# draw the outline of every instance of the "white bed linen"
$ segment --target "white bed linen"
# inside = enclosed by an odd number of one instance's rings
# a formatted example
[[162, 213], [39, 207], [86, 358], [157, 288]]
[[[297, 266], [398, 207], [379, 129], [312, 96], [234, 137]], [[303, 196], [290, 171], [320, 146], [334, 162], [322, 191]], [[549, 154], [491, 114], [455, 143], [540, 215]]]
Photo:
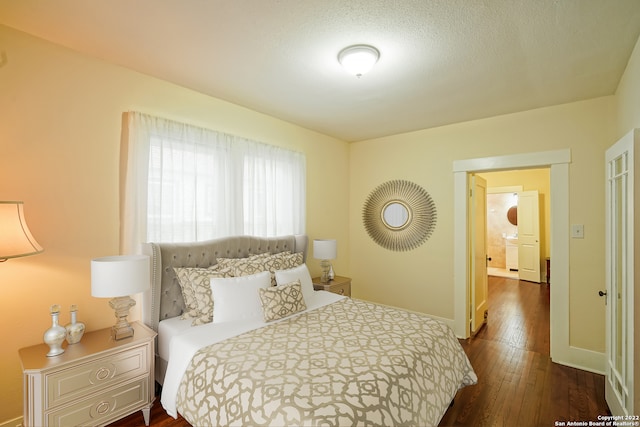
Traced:
[[158, 326], [158, 354], [162, 360], [168, 361], [170, 354], [170, 344], [172, 338], [190, 330], [196, 326], [192, 326], [193, 319], [180, 319], [179, 315], [178, 317], [167, 319], [160, 322]]
[[[235, 322], [215, 323], [209, 323], [204, 325], [193, 327], [176, 334], [170, 339], [168, 365], [164, 380], [161, 398], [161, 403], [166, 412], [172, 417], [177, 418], [176, 402], [177, 392], [184, 374], [194, 354], [201, 348], [267, 325], [262, 318]], [[307, 310], [286, 318], [271, 322], [269, 324], [284, 320], [338, 301], [346, 297], [325, 291], [315, 291], [313, 297], [306, 300]], [[181, 327], [171, 324], [175, 329], [166, 328], [173, 333]]]

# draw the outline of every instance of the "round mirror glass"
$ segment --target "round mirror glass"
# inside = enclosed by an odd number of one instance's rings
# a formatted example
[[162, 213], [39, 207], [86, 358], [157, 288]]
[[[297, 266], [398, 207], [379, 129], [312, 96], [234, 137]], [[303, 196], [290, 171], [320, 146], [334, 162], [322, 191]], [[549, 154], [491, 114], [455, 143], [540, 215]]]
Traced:
[[386, 225], [391, 228], [396, 229], [406, 226], [409, 221], [410, 217], [409, 209], [403, 204], [399, 202], [390, 202], [383, 208], [382, 213], [382, 218], [385, 224]]
[[508, 209], [507, 214], [507, 218], [509, 222], [513, 225], [518, 225], [517, 216], [517, 206], [513, 206]]

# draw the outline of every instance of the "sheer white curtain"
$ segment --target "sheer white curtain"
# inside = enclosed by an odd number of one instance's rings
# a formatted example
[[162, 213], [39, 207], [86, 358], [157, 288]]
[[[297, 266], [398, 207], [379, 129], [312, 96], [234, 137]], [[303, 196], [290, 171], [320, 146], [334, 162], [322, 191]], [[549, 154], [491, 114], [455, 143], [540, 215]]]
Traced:
[[123, 160], [126, 164], [121, 240], [123, 253], [136, 252], [141, 242], [149, 241], [164, 242], [179, 242], [198, 241], [231, 235], [248, 234], [268, 237], [285, 234], [305, 233], [305, 212], [306, 164], [304, 154], [206, 129], [134, 112], [129, 112], [123, 134]]
[[260, 143], [248, 141], [243, 146], [245, 150], [243, 157], [243, 230], [245, 234], [261, 236], [275, 236], [296, 233], [304, 233], [305, 227], [305, 164], [304, 157], [299, 153]]

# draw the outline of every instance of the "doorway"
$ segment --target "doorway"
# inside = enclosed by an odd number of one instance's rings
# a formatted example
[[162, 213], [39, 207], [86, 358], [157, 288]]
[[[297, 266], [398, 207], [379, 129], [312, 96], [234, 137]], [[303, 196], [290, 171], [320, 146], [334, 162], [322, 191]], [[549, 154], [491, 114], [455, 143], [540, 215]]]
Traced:
[[[523, 190], [523, 185], [495, 186], [490, 184], [487, 193], [487, 253], [489, 258], [488, 267], [488, 275], [495, 277], [501, 277], [513, 279], [518, 279], [517, 215], [518, 193]], [[481, 174], [488, 182], [493, 183], [493, 174], [500, 174], [500, 172]], [[520, 182], [520, 179], [514, 179], [514, 182]]]
[[550, 168], [535, 168], [478, 173], [487, 181], [487, 242], [488, 270], [491, 276], [514, 278], [539, 283], [546, 282], [546, 267], [545, 258], [549, 257], [550, 223]]
[[551, 288], [551, 298], [550, 353], [553, 360], [559, 363], [570, 365], [577, 365], [573, 360], [581, 357], [572, 354], [573, 350], [569, 344], [569, 165], [571, 159], [570, 149], [562, 150], [453, 161], [454, 183], [454, 330], [459, 337], [466, 338], [470, 336], [468, 319], [469, 295], [468, 287], [470, 271], [468, 260], [469, 249], [467, 224], [468, 218], [468, 174], [476, 172], [486, 172], [512, 169], [541, 168], [550, 168], [550, 212], [551, 222], [550, 252], [554, 260], [554, 284]]

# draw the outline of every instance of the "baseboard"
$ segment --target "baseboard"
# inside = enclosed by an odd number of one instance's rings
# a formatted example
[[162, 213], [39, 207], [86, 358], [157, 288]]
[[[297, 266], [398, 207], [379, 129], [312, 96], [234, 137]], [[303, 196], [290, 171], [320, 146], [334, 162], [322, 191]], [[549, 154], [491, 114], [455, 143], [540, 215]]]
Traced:
[[597, 352], [576, 347], [569, 346], [566, 353], [561, 357], [552, 359], [553, 362], [575, 368], [602, 375], [605, 375], [606, 359], [606, 353]]
[[0, 422], [0, 427], [22, 427], [23, 425], [23, 418], [22, 416], [14, 419], [8, 420], [1, 423]]
[[443, 318], [426, 313], [421, 312], [390, 305], [376, 302], [377, 305], [383, 306], [410, 312], [420, 315], [424, 315], [433, 319], [441, 322], [445, 324], [450, 327], [455, 332], [454, 326], [456, 322], [452, 319]]
[[450, 327], [452, 331], [456, 330], [454, 329], [455, 321], [452, 319], [448, 319], [424, 313], [420, 313], [418, 314], [423, 314], [435, 320], [437, 320], [445, 324]]

